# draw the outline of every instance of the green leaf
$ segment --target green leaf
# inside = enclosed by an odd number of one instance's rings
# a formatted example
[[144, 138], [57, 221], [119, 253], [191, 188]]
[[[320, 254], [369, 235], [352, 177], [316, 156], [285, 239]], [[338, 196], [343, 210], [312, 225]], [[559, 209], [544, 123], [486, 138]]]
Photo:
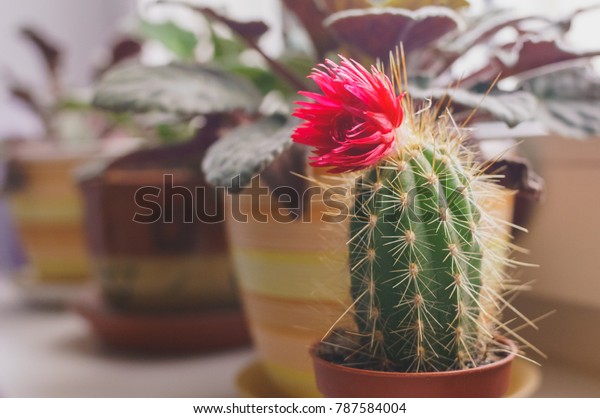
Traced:
[[280, 90], [286, 86], [275, 76], [273, 72], [257, 67], [251, 67], [240, 65], [234, 66], [233, 65], [225, 68], [229, 71], [245, 78], [250, 81], [259, 89], [262, 94], [266, 94], [274, 90]]
[[589, 67], [555, 67], [521, 82], [521, 87], [535, 95], [539, 101], [537, 118], [551, 131], [567, 137], [582, 138], [587, 138], [600, 135], [600, 77]]
[[211, 39], [214, 47], [213, 58], [214, 60], [219, 61], [225, 60], [226, 61], [233, 59], [236, 61], [239, 61], [239, 56], [243, 51], [247, 49], [245, 45], [237, 38], [231, 39], [219, 36], [214, 30], [211, 30]]
[[[271, 70], [258, 67], [251, 67], [239, 63], [222, 63], [221, 66], [226, 70], [239, 75], [249, 80], [264, 94], [277, 90], [287, 97], [297, 94], [297, 89], [284, 79]], [[285, 53], [278, 58], [278, 61], [291, 71], [295, 75], [302, 78], [309, 74], [315, 64], [314, 60], [307, 56], [301, 54]]]
[[176, 124], [162, 123], [155, 126], [156, 135], [160, 140], [162, 144], [172, 144], [182, 142], [189, 139], [194, 134], [194, 130], [190, 126], [183, 124]]
[[111, 111], [143, 113], [153, 111], [173, 114], [184, 117], [191, 117], [196, 115], [229, 112], [235, 110], [241, 110], [251, 113], [257, 113], [262, 97], [255, 87], [246, 80], [224, 71], [203, 65], [192, 64], [173, 63], [165, 66], [148, 67], [138, 64], [131, 64], [117, 67], [107, 73], [97, 85], [94, 100], [94, 105]]
[[204, 159], [202, 166], [207, 181], [215, 186], [230, 187], [233, 192], [237, 192], [251, 181], [252, 177], [258, 174], [287, 149], [292, 143], [291, 135], [297, 123], [296, 118], [286, 122], [282, 117], [275, 116], [263, 119], [250, 125], [244, 125], [232, 130], [209, 148]]
[[140, 24], [143, 35], [151, 39], [159, 41], [179, 58], [186, 60], [193, 60], [195, 55], [195, 51], [197, 44], [197, 40], [196, 35], [179, 27], [172, 22], [160, 23], [160, 24], [143, 21]]

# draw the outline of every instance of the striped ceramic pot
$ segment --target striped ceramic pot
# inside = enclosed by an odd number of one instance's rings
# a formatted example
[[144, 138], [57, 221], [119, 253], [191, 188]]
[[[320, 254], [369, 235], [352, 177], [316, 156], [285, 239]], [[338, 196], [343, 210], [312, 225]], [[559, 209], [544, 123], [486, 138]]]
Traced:
[[37, 151], [33, 148], [19, 154], [14, 161], [13, 173], [19, 178], [18, 183], [10, 195], [10, 204], [12, 215], [14, 220], [29, 262], [18, 274], [19, 283], [28, 288], [61, 286], [68, 287], [85, 284], [90, 276], [90, 266], [85, 243], [82, 204], [73, 174], [76, 167], [92, 158], [90, 153], [73, 153]]
[[280, 210], [269, 196], [261, 196], [259, 202], [252, 202], [251, 196], [243, 194], [227, 198], [226, 223], [230, 246], [246, 314], [263, 367], [271, 381], [283, 395], [294, 397], [306, 397], [319, 396], [316, 386], [308, 349], [315, 341], [323, 337], [332, 326], [351, 326], [350, 318], [343, 319], [343, 323], [337, 323], [350, 303], [347, 246], [348, 224], [347, 219], [343, 221], [323, 219], [323, 215], [331, 210], [318, 195], [314, 196], [309, 210], [305, 210], [302, 217], [294, 220], [286, 214], [287, 210]]
[[[227, 247], [223, 222], [204, 222], [202, 216], [222, 213], [222, 203], [217, 200], [212, 188], [206, 186], [201, 175], [192, 169], [179, 167], [169, 169], [149, 168], [110, 169], [80, 182], [85, 202], [85, 221], [94, 275], [98, 279], [104, 299], [111, 307], [126, 311], [166, 312], [187, 311], [201, 311], [233, 308], [238, 304]], [[153, 209], [157, 217], [151, 219]]]

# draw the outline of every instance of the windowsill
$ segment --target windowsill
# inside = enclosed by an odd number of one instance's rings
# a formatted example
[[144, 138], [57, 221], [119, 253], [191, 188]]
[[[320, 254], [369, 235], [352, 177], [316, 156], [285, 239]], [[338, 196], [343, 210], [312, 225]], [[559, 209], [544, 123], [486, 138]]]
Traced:
[[[92, 337], [85, 321], [76, 314], [69, 311], [43, 310], [32, 309], [21, 303], [9, 282], [0, 276], [0, 393], [7, 397], [235, 397], [239, 395], [235, 384], [238, 372], [255, 358], [254, 350], [248, 348], [218, 354], [177, 357], [153, 357], [118, 354], [103, 348]], [[534, 397], [591, 397], [600, 395], [600, 375], [587, 374], [576, 368], [554, 360], [544, 362], [542, 369], [542, 382]]]

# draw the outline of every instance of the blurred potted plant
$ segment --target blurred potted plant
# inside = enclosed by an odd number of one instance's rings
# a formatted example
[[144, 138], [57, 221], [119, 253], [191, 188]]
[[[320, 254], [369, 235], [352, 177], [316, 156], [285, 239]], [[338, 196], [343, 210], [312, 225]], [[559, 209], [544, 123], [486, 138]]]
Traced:
[[[270, 222], [264, 223], [250, 217], [248, 224], [228, 220], [230, 241], [235, 247], [232, 252], [250, 319], [255, 339], [268, 352], [267, 357], [271, 358], [273, 353], [285, 353], [293, 349], [295, 354], [287, 358], [299, 358], [302, 363], [306, 356], [299, 344], [280, 344], [282, 334], [278, 331], [263, 338], [262, 330], [266, 328], [257, 322], [255, 313], [284, 325], [290, 322], [282, 318], [281, 306], [287, 306], [295, 291], [284, 284], [278, 287], [280, 294], [272, 288], [282, 269], [300, 275], [310, 269], [306, 275], [314, 278], [316, 284], [320, 278], [329, 282], [328, 288], [337, 285], [340, 289], [340, 295], [344, 297], [343, 276], [334, 277], [323, 270], [320, 255], [323, 250], [331, 246], [328, 242], [303, 239], [320, 230], [321, 224], [303, 225], [297, 222], [289, 222], [283, 226]], [[292, 70], [274, 61], [270, 63], [279, 69], [274, 73], [265, 68], [245, 65], [240, 59], [240, 54], [249, 48], [237, 39], [222, 38], [214, 29], [211, 36], [215, 54], [209, 65], [215, 70], [221, 69], [224, 73], [242, 75], [252, 81], [267, 97], [261, 107], [260, 113], [255, 113], [251, 118], [260, 121], [256, 126], [250, 126], [247, 120], [235, 128], [223, 132], [220, 143], [224, 150], [228, 147], [226, 138], [235, 139], [238, 146], [239, 131], [254, 136], [247, 149], [232, 149], [236, 157], [245, 159], [240, 166], [250, 165], [240, 178], [240, 190], [254, 173], [271, 162], [270, 156], [278, 157], [278, 163], [262, 177], [272, 190], [280, 186], [294, 185], [297, 190], [301, 190], [303, 181], [288, 172], [293, 166], [297, 172], [304, 172], [306, 162], [305, 153], [300, 147], [284, 152], [290, 144], [289, 138], [293, 124], [286, 124], [286, 117], [282, 116], [280, 94], [294, 91], [304, 84], [296, 73], [304, 74], [310, 66], [296, 54], [290, 54], [289, 59], [298, 65]], [[178, 63], [165, 67], [132, 67], [131, 71], [137, 71], [139, 84], [134, 86], [128, 78], [127, 94], [122, 93], [108, 75], [98, 86], [95, 102], [98, 106], [111, 110], [127, 110], [140, 112], [154, 108], [162, 110], [173, 110], [173, 94], [176, 90], [163, 83], [166, 77], [177, 81], [181, 78], [172, 70]], [[257, 22], [240, 23], [232, 21], [209, 9], [202, 9], [203, 14], [209, 17], [212, 26], [225, 25], [237, 33], [243, 33], [248, 42], [256, 46], [256, 41], [267, 29], [264, 24]], [[314, 327], [321, 331], [323, 326], [318, 318], [311, 314], [315, 307], [323, 306], [323, 299], [307, 297], [302, 290], [297, 309], [286, 312], [297, 320], [308, 312], [308, 335], [312, 336]], [[151, 90], [157, 91], [170, 102], [161, 107], [154, 107], [147, 94]], [[288, 370], [297, 369], [295, 364], [291, 369], [283, 365], [283, 373], [273, 372], [286, 378], [290, 385], [298, 385], [294, 376], [290, 378]], [[339, 267], [333, 268], [343, 274], [345, 255], [342, 248], [332, 250], [341, 254]], [[332, 321], [343, 304], [336, 300], [331, 299]], [[241, 212], [253, 212], [252, 201], [242, 199]], [[272, 141], [270, 134], [279, 133], [282, 142]], [[255, 142], [265, 137], [265, 132], [270, 132], [261, 148]], [[232, 89], [219, 94], [225, 99], [232, 94]], [[304, 249], [289, 243], [288, 237], [297, 237], [292, 240]], [[244, 262], [252, 263], [250, 270], [243, 267]], [[285, 206], [291, 209], [298, 199], [294, 201]], [[265, 262], [281, 255], [279, 261]], [[211, 172], [209, 176], [219, 176], [221, 172]], [[300, 338], [305, 339], [306, 332], [300, 331]], [[306, 385], [300, 378], [300, 391]], [[161, 71], [162, 79], [152, 75]], [[212, 88], [213, 82], [205, 87], [209, 92]], [[136, 99], [132, 101], [131, 91], [135, 91]], [[204, 66], [196, 66], [200, 75]], [[289, 111], [284, 102], [283, 114]], [[272, 216], [270, 209], [265, 212], [268, 217]], [[308, 374], [300, 367], [300, 374]], [[281, 362], [273, 361], [274, 368]], [[230, 170], [229, 161], [224, 170]], [[248, 240], [239, 246], [245, 236]], [[226, 210], [226, 215], [229, 219], [230, 210]], [[215, 160], [217, 167], [222, 163]], [[254, 285], [253, 292], [248, 291]], [[212, 102], [219, 105], [216, 99]], [[258, 296], [251, 300], [252, 295]]]
[[[46, 98], [40, 91], [19, 82], [13, 82], [11, 89], [12, 95], [26, 105], [29, 110], [38, 117], [43, 126], [43, 137], [39, 140], [28, 140], [18, 139], [4, 141], [4, 148], [7, 158], [7, 171], [4, 181], [4, 192], [9, 194], [11, 210], [30, 264], [16, 272], [17, 281], [31, 300], [46, 302], [62, 302], [89, 280], [90, 273], [82, 226], [82, 208], [72, 174], [76, 166], [97, 156], [101, 152], [108, 152], [105, 145], [98, 140], [117, 135], [118, 121], [106, 117], [72, 92], [66, 91], [61, 78], [61, 50], [43, 35], [31, 28], [23, 28], [22, 35], [35, 47], [43, 60], [48, 79], [50, 97]], [[112, 53], [112, 63], [136, 53], [140, 50], [135, 41], [124, 39], [115, 44]], [[60, 246], [56, 241], [60, 236]]]
[[[302, 178], [318, 176], [321, 183], [340, 181], [307, 168], [307, 148], [292, 144], [291, 135], [297, 122], [263, 112], [262, 116], [226, 133], [208, 150], [203, 162], [203, 169], [209, 182], [229, 189], [233, 193], [245, 191], [239, 198], [232, 196], [232, 208], [240, 204], [246, 214], [255, 209], [267, 217], [250, 217], [248, 222], [227, 221], [231, 248], [254, 338], [272, 380], [287, 395], [307, 396], [316, 394], [309, 357], [304, 348], [327, 331], [334, 319], [343, 312], [348, 297], [349, 279], [343, 268], [347, 263], [344, 237], [347, 225], [337, 223], [339, 244], [319, 233], [323, 226], [315, 216], [308, 216], [306, 201], [315, 195], [307, 192], [311, 184]], [[340, 51], [365, 63], [387, 58], [390, 52], [403, 45], [409, 75], [419, 75], [408, 80], [413, 101], [428, 102], [441, 109], [451, 105], [456, 123], [471, 126], [476, 122], [495, 120], [513, 126], [528, 120], [540, 121], [551, 128], [562, 122], [581, 129], [581, 118], [575, 117], [566, 122], [555, 113], [541, 112], [546, 102], [543, 92], [530, 88], [527, 80], [508, 86], [498, 80], [540, 70], [535, 79], [557, 70], [552, 64], [559, 62], [574, 64], [596, 53], [578, 53], [564, 49], [560, 40], [569, 28], [572, 16], [559, 22], [534, 16], [515, 19], [510, 13], [493, 14], [494, 19], [471, 17], [447, 7], [427, 7], [415, 10], [406, 9], [407, 2], [392, 1], [382, 7], [361, 0], [349, 2], [284, 1], [285, 8], [305, 29], [312, 44], [309, 62], [316, 63], [332, 52]], [[258, 39], [267, 29], [259, 22], [235, 22], [207, 8], [193, 7], [211, 21], [227, 28], [250, 49], [258, 52], [277, 78], [295, 89], [312, 90], [295, 74], [296, 66], [289, 59], [290, 46], [279, 60], [272, 58], [259, 47]], [[541, 184], [521, 161], [498, 159], [487, 164], [488, 174], [503, 175], [502, 183], [537, 196]], [[485, 62], [483, 69], [462, 75], [466, 57], [473, 48], [480, 49]], [[268, 199], [265, 208], [251, 196], [262, 185], [267, 185], [275, 203]], [[165, 85], [160, 94], [177, 100], [181, 94]], [[470, 146], [478, 148], [486, 130], [480, 129]], [[507, 27], [514, 37], [508, 42], [498, 36]], [[260, 182], [251, 183], [252, 177], [261, 172]], [[458, 1], [449, 5], [455, 7], [466, 6], [466, 2]], [[127, 97], [121, 97], [120, 104], [127, 108]], [[273, 211], [284, 208], [285, 217]], [[504, 211], [510, 214], [510, 206], [504, 203]], [[216, 60], [217, 64], [230, 71], [224, 63]], [[148, 101], [137, 95], [138, 102]]]
[[[141, 28], [146, 38], [159, 41], [178, 57], [180, 62], [158, 67], [143, 68], [137, 62], [130, 62], [116, 67], [103, 77], [97, 88], [95, 103], [133, 121], [143, 129], [144, 146], [123, 156], [87, 165], [78, 172], [79, 184], [84, 197], [86, 229], [94, 276], [98, 279], [101, 297], [83, 299], [77, 308], [90, 322], [98, 336], [112, 346], [125, 349], [162, 352], [203, 351], [240, 345], [248, 342], [249, 337], [239, 306], [224, 233], [222, 202], [214, 189], [206, 184], [198, 164], [207, 148], [218, 136], [219, 132], [238, 120], [255, 114], [261, 101], [261, 94], [245, 80], [217, 69], [194, 63], [194, 52], [197, 46], [196, 36], [170, 22], [155, 24], [142, 21]], [[168, 82], [167, 90], [187, 91], [190, 95], [173, 101], [154, 88]], [[150, 101], [137, 101], [138, 93], [143, 97], [149, 93], [154, 98]], [[128, 101], [126, 107], [120, 104], [124, 98]]]

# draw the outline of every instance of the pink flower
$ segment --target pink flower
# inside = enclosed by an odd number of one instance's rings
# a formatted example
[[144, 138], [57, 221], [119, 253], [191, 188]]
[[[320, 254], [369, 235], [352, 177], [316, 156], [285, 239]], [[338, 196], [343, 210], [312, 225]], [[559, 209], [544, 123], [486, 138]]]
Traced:
[[329, 172], [338, 173], [360, 170], [374, 165], [393, 149], [396, 138], [396, 129], [402, 122], [404, 113], [401, 105], [402, 95], [396, 95], [391, 82], [383, 73], [371, 66], [371, 73], [355, 61], [342, 57], [339, 65], [329, 60], [319, 68], [314, 68], [310, 76], [316, 83], [323, 93], [299, 92], [314, 102], [297, 102], [298, 107], [293, 115], [305, 121], [295, 131], [292, 137], [295, 142], [314, 147], [310, 164], [315, 167], [333, 167]]

